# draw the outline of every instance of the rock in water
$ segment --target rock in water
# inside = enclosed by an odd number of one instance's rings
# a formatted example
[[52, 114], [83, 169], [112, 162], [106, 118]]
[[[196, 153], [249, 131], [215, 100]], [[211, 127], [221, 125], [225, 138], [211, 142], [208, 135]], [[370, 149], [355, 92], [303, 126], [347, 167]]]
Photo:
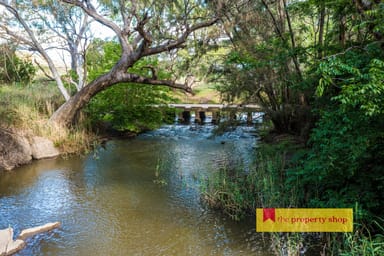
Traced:
[[12, 241], [13, 243], [13, 230], [12, 228], [8, 228], [6, 229], [0, 230], [0, 254], [1, 256], [6, 255], [7, 250], [8, 246]]
[[27, 229], [21, 231], [20, 236], [19, 234], [18, 239], [25, 240], [30, 237], [40, 233], [49, 231], [56, 228], [60, 227], [60, 222], [55, 222], [53, 223], [48, 223], [44, 225]]
[[56, 228], [60, 227], [60, 222], [55, 222], [53, 223], [48, 223], [44, 225], [32, 228], [26, 229], [21, 232], [19, 236], [16, 240], [13, 240], [13, 230], [12, 228], [8, 228], [3, 230], [0, 230], [0, 256], [6, 256], [11, 255], [19, 251], [24, 248], [26, 244], [25, 240], [30, 237], [40, 233], [49, 231]]
[[23, 137], [6, 130], [0, 128], [0, 170], [10, 170], [18, 166], [29, 163], [32, 159], [32, 153], [30, 145], [27, 139]]
[[13, 241], [8, 244], [6, 254], [4, 255], [11, 255], [19, 251], [24, 248], [26, 244], [25, 241], [18, 239], [14, 241]]
[[32, 138], [31, 143], [32, 155], [33, 159], [37, 159], [50, 158], [58, 156], [60, 153], [55, 147], [52, 141], [46, 138], [36, 136]]
[[13, 229], [11, 228], [6, 228], [8, 229], [0, 230], [0, 254], [1, 256], [5, 256], [13, 254], [22, 249], [25, 247], [25, 242], [22, 240], [17, 240], [13, 241]]

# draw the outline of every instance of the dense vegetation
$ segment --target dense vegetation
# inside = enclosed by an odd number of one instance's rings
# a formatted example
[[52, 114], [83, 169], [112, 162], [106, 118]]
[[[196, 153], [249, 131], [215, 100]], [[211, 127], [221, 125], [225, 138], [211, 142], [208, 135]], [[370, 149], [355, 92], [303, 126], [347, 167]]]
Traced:
[[[171, 89], [164, 87], [150, 87], [139, 84], [131, 83], [121, 83], [102, 92], [93, 98], [85, 110], [94, 126], [100, 125], [105, 126], [106, 125], [118, 131], [122, 132], [127, 131], [136, 133], [150, 129], [154, 129], [165, 122], [169, 122], [166, 107], [150, 107], [156, 105], [163, 105], [176, 101], [171, 96]], [[109, 42], [97, 41], [91, 45], [88, 51], [87, 64], [89, 73], [88, 78], [91, 81], [111, 69], [119, 58], [120, 45], [114, 41]], [[166, 79], [172, 76], [164, 70], [156, 59], [151, 58], [141, 60], [129, 71], [139, 75], [144, 75], [151, 76], [156, 66], [156, 76], [160, 79]], [[108, 61], [100, 62], [100, 59], [104, 59]]]
[[[242, 100], [246, 102], [258, 102], [265, 107], [265, 111], [271, 122], [275, 140], [271, 134], [265, 138], [278, 144], [272, 147], [264, 146], [259, 148], [254, 169], [247, 176], [240, 170], [223, 170], [207, 188], [206, 198], [212, 205], [222, 208], [234, 218], [239, 218], [256, 207], [345, 207], [354, 209], [355, 219], [355, 235], [326, 234], [324, 251], [334, 255], [380, 255], [384, 253], [382, 202], [384, 198], [384, 157], [383, 109], [384, 89], [384, 53], [383, 30], [384, 4], [379, 1], [300, 1], [288, 4], [284, 1], [249, 1], [244, 5], [239, 5], [227, 21], [233, 28], [232, 39], [235, 46], [223, 63], [221, 70], [213, 75], [226, 85], [220, 89], [227, 100]], [[281, 134], [287, 134], [284, 139], [281, 145]], [[292, 251], [297, 250], [297, 240]], [[239, 25], [240, 17], [246, 17]]]
[[29, 84], [33, 80], [36, 70], [33, 64], [29, 60], [25, 60], [21, 58], [16, 55], [16, 47], [12, 47], [11, 44], [0, 44], [0, 82], [7, 83], [22, 82], [20, 83]]

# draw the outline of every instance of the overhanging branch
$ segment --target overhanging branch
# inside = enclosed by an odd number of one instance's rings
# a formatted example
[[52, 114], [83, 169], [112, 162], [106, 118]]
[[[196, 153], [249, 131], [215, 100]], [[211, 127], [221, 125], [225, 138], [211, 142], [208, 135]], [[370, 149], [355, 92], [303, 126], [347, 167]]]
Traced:
[[189, 35], [193, 32], [202, 28], [208, 27], [213, 25], [214, 24], [219, 21], [219, 17], [218, 17], [213, 18], [213, 19], [195, 24], [192, 26], [187, 28], [184, 32], [179, 38], [172, 41], [169, 41], [160, 45], [146, 49], [143, 53], [142, 56], [148, 56], [157, 54], [175, 49], [180, 48], [186, 41]]
[[126, 73], [119, 75], [118, 78], [119, 82], [126, 82], [144, 84], [148, 85], [161, 86], [167, 86], [172, 88], [179, 89], [183, 90], [189, 93], [193, 93], [192, 89], [187, 83], [181, 84], [183, 83], [178, 83], [175, 81], [169, 80], [165, 80], [150, 78], [134, 74]]
[[50, 81], [54, 81], [55, 80], [52, 76], [48, 74], [39, 62], [35, 59], [34, 61], [35, 63], [38, 67], [43, 73]]

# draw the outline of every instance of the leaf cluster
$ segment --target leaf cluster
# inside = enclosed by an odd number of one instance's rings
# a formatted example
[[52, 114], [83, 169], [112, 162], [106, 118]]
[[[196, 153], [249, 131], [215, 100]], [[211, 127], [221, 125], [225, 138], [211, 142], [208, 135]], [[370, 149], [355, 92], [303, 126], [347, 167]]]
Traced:
[[[299, 165], [293, 170], [292, 182], [299, 179], [300, 185], [304, 192], [302, 202], [310, 207], [352, 207], [356, 204], [360, 205], [367, 215], [381, 215], [381, 203], [384, 199], [384, 181], [383, 177], [384, 167], [382, 160], [384, 156], [384, 114], [383, 110], [384, 102], [384, 56], [377, 44], [370, 44], [363, 49], [354, 48], [335, 56], [330, 57], [319, 64], [317, 72], [321, 78], [317, 87], [318, 103], [316, 109], [319, 119], [311, 134], [309, 143], [310, 147], [306, 154], [300, 157]], [[363, 221], [370, 222], [367, 218]]]
[[[170, 89], [163, 87], [150, 87], [146, 85], [126, 83], [120, 83], [101, 92], [92, 99], [86, 111], [94, 123], [102, 122], [110, 124], [112, 128], [121, 131], [141, 132], [142, 130], [153, 129], [159, 126], [163, 121], [167, 119], [167, 110], [162, 108], [155, 108], [150, 106], [157, 105], [162, 105], [172, 100], [170, 96]], [[116, 42], [110, 41], [105, 42], [99, 41], [92, 45], [88, 52], [88, 63], [89, 79], [93, 79], [109, 71], [114, 64], [120, 57], [120, 46]], [[155, 59], [148, 58], [137, 62], [128, 72], [149, 77], [154, 76], [153, 71], [161, 79], [169, 78], [171, 75], [161, 68], [161, 64]]]
[[36, 73], [36, 69], [30, 61], [22, 59], [16, 55], [16, 51], [14, 47], [4, 44], [0, 46], [0, 81], [7, 83], [19, 82], [25, 84], [31, 83]]

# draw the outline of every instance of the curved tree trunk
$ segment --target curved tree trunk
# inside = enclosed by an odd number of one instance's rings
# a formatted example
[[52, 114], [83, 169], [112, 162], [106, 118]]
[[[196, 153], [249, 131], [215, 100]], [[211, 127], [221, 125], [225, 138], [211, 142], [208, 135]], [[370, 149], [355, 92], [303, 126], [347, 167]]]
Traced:
[[[84, 87], [74, 95], [65, 103], [51, 116], [50, 121], [62, 125], [68, 125], [72, 124], [78, 112], [99, 92], [109, 87], [118, 83], [134, 83], [152, 85], [163, 85], [188, 91], [191, 91], [190, 84], [186, 81], [183, 85], [170, 80], [159, 80], [154, 73], [151, 78], [129, 73], [128, 69], [141, 59], [147, 56], [156, 55], [163, 52], [167, 52], [182, 47], [191, 33], [202, 28], [208, 27], [214, 24], [219, 20], [218, 13], [214, 13], [213, 17], [209, 17], [205, 20], [201, 20], [195, 23], [185, 24], [188, 19], [188, 13], [180, 20], [181, 30], [174, 39], [158, 40], [157, 44], [154, 43], [150, 26], [146, 25], [152, 17], [149, 17], [147, 12], [143, 15], [139, 14], [137, 3], [132, 3], [133, 7], [129, 11], [125, 9], [125, 1], [121, 1], [121, 12], [123, 19], [123, 26], [122, 28], [116, 23], [99, 14], [90, 1], [64, 0], [59, 1], [80, 7], [85, 13], [103, 25], [115, 32], [121, 46], [121, 57], [111, 70], [106, 74], [102, 75]], [[137, 19], [136, 24], [132, 22], [133, 18]]]
[[98, 93], [118, 83], [132, 83], [143, 84], [143, 86], [153, 85], [154, 86], [167, 86], [169, 87], [183, 90], [187, 92], [191, 92], [191, 88], [187, 83], [183, 84], [176, 83], [175, 81], [165, 80], [159, 80], [156, 78], [149, 78], [125, 72], [120, 66], [126, 64], [123, 62], [119, 62], [112, 71], [99, 77], [84, 87], [73, 96], [58, 109], [53, 114], [50, 119], [50, 121], [60, 125], [68, 126], [74, 123], [77, 113]]
[[91, 83], [84, 87], [73, 96], [67, 101], [58, 109], [54, 112], [50, 119], [50, 121], [60, 125], [68, 126], [72, 124], [77, 114], [91, 99], [94, 96], [99, 92], [116, 83], [113, 78], [113, 75], [110, 73], [102, 76], [95, 80]]
[[[156, 72], [152, 72], [152, 78], [129, 73], [129, 69], [142, 58], [168, 52], [184, 47], [188, 38], [194, 31], [208, 27], [218, 22], [222, 12], [223, 5], [219, 4], [214, 10], [207, 9], [205, 5], [186, 0], [176, 8], [171, 4], [167, 6], [167, 1], [158, 1], [150, 4], [142, 1], [134, 1], [124, 0], [118, 1], [120, 16], [118, 22], [104, 13], [100, 13], [101, 8], [93, 6], [99, 1], [61, 0], [55, 2], [65, 4], [70, 8], [74, 6], [84, 13], [84, 18], [79, 32], [74, 34], [75, 38], [71, 38], [71, 33], [62, 36], [58, 30], [52, 29], [55, 34], [65, 39], [69, 46], [73, 65], [79, 58], [78, 47], [82, 40], [88, 24], [88, 16], [114, 32], [121, 46], [121, 54], [120, 58], [108, 73], [100, 76], [89, 84], [83, 87], [81, 81], [87, 80], [79, 73], [78, 92], [71, 97], [67, 91], [60, 76], [47, 52], [38, 41], [33, 32], [32, 25], [28, 24], [19, 13], [17, 2], [0, 0], [0, 6], [4, 6], [17, 20], [27, 32], [28, 37], [20, 36], [6, 25], [0, 24], [0, 29], [4, 30], [9, 35], [36, 50], [45, 58], [56, 82], [66, 101], [51, 117], [49, 121], [62, 125], [68, 125], [72, 124], [78, 112], [99, 92], [118, 83], [133, 83], [153, 85], [163, 85], [190, 91], [191, 84], [187, 81], [183, 84], [170, 80], [159, 80], [156, 76]], [[157, 8], [165, 8], [169, 6], [169, 10], [164, 13], [177, 11], [177, 21], [168, 22], [162, 13], [156, 12]], [[38, 16], [37, 24], [44, 23], [45, 16]], [[65, 19], [62, 24], [65, 31], [69, 19]], [[163, 22], [171, 27], [167, 28], [163, 26], [157, 26]], [[77, 25], [71, 24], [72, 30], [77, 31]], [[107, 7], [111, 7], [111, 4], [102, 2]], [[54, 4], [49, 1], [48, 6]], [[75, 64], [71, 69], [76, 69]], [[218, 3], [224, 0], [217, 0]]]

